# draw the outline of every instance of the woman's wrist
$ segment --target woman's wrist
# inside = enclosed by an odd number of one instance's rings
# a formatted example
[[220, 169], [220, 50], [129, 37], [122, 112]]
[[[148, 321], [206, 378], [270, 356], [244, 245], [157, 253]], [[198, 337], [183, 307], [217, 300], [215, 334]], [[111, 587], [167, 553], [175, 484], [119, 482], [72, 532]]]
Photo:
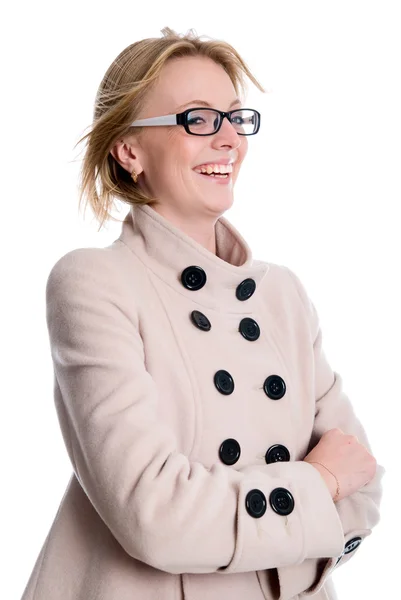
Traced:
[[[331, 470], [327, 468], [324, 464], [317, 461], [307, 461], [311, 464], [318, 465], [314, 467], [319, 471], [330, 491], [333, 501], [335, 502], [339, 499], [340, 489], [339, 483], [337, 478]], [[328, 479], [327, 473], [331, 475]], [[323, 469], [319, 468], [323, 466]]]

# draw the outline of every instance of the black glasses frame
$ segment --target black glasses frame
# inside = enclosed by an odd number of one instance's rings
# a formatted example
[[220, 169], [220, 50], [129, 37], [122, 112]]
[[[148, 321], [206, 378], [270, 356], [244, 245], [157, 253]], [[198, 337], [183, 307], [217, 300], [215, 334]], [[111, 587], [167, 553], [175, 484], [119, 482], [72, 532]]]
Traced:
[[[204, 136], [208, 136], [213, 135], [219, 131], [222, 125], [223, 121], [225, 117], [232, 123], [231, 119], [231, 115], [234, 113], [245, 110], [250, 110], [254, 112], [257, 116], [257, 123], [256, 128], [254, 132], [248, 134], [236, 132], [238, 133], [236, 134], [245, 136], [254, 135], [258, 132], [260, 127], [261, 115], [257, 110], [248, 108], [241, 108], [226, 112], [215, 109], [203, 107], [193, 108], [187, 109], [180, 113], [176, 114], [176, 122], [184, 127], [187, 133], [191, 135]], [[187, 120], [188, 114], [192, 112], [198, 110], [207, 110], [212, 111], [220, 115], [220, 121], [217, 128], [213, 133], [201, 134], [190, 131]]]

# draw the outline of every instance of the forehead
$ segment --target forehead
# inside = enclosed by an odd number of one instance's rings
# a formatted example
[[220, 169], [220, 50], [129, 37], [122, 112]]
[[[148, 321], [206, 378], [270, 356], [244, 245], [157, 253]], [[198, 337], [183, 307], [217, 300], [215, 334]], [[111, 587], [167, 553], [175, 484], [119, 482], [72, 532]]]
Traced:
[[205, 57], [181, 57], [168, 60], [161, 71], [158, 81], [150, 93], [147, 100], [147, 109], [153, 112], [175, 112], [178, 108], [194, 99], [201, 99], [222, 110], [227, 110], [229, 106], [237, 96], [233, 83], [223, 67], [212, 60]]

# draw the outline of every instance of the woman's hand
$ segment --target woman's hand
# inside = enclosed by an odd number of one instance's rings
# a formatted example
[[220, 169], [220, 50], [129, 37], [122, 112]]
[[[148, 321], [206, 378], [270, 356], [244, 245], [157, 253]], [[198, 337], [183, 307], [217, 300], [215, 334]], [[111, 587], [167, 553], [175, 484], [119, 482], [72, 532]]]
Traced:
[[334, 476], [327, 469], [329, 469], [338, 478], [340, 493], [335, 500], [338, 501], [358, 490], [369, 482], [375, 475], [377, 462], [364, 445], [359, 442], [357, 436], [345, 434], [340, 428], [334, 428], [324, 433], [318, 443], [304, 459], [305, 463], [316, 461], [323, 464], [326, 468], [318, 464], [312, 465], [319, 470], [331, 493], [333, 500], [336, 494], [337, 486]]

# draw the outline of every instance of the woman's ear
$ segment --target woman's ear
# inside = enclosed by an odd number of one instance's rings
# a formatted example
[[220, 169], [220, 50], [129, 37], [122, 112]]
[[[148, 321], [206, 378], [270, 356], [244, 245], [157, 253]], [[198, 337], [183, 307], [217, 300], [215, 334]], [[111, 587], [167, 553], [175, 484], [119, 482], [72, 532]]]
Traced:
[[116, 161], [126, 170], [131, 174], [134, 169], [138, 176], [143, 170], [141, 163], [138, 156], [138, 147], [134, 145], [133, 140], [129, 140], [119, 139], [114, 145], [111, 149], [110, 152]]

